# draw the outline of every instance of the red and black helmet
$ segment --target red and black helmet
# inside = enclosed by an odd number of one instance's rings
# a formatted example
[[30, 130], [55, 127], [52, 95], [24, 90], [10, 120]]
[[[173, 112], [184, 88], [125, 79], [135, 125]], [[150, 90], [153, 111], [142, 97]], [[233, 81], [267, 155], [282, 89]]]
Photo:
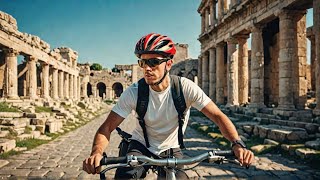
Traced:
[[135, 53], [138, 58], [140, 58], [141, 54], [159, 54], [164, 56], [167, 57], [173, 58], [174, 54], [175, 56], [176, 50], [173, 42], [169, 37], [159, 34], [155, 33], [151, 33], [141, 38], [137, 43], [135, 49]]

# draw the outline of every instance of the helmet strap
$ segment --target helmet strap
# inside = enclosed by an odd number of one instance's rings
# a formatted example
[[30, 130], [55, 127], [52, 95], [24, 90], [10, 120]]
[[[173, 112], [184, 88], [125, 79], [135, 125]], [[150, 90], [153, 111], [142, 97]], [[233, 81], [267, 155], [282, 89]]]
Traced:
[[151, 85], [158, 85], [162, 83], [166, 76], [168, 72], [165, 66], [165, 72], [162, 78], [157, 82]]

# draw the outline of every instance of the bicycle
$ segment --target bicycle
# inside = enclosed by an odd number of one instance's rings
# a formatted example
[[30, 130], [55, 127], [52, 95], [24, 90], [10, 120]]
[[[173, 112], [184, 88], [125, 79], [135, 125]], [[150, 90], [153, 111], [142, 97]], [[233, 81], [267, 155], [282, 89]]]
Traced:
[[[146, 156], [138, 156], [130, 155], [119, 157], [109, 157], [104, 153], [102, 158], [100, 162], [100, 166], [106, 166], [111, 165], [100, 172], [100, 179], [105, 180], [106, 178], [105, 173], [110, 170], [115, 168], [124, 167], [132, 167], [145, 166], [145, 165], [162, 167], [166, 173], [166, 179], [172, 180], [176, 180], [175, 172], [178, 165], [189, 165], [202, 162], [214, 163], [221, 164], [226, 162], [238, 164], [240, 163], [236, 160], [231, 160], [227, 158], [235, 157], [234, 153], [230, 150], [214, 150], [207, 152], [194, 157], [187, 158], [181, 159], [174, 158], [156, 159], [150, 158]], [[194, 167], [188, 169], [191, 169], [197, 166], [196, 164]]]

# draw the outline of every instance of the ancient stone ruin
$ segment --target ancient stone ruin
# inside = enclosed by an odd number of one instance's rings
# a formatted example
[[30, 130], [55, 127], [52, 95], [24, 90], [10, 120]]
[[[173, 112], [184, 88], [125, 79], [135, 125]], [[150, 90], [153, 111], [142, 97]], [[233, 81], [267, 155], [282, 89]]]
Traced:
[[[201, 53], [199, 57], [198, 70], [199, 85], [211, 99], [215, 102], [233, 119], [242, 121], [239, 127], [243, 129], [242, 134], [251, 135], [257, 135], [263, 138], [268, 138], [281, 143], [307, 142], [305, 146], [310, 147], [311, 142], [320, 137], [319, 121], [320, 109], [320, 77], [317, 72], [320, 68], [320, 0], [230, 0], [202, 0], [198, 9], [201, 19], [201, 33], [198, 39], [201, 44]], [[306, 13], [309, 8], [313, 8], [313, 27], [306, 28]], [[311, 66], [307, 66], [307, 37], [311, 42]], [[251, 36], [251, 51], [248, 51], [248, 42]], [[320, 138], [317, 143], [320, 149]]]
[[189, 58], [188, 51], [188, 44], [180, 44], [176, 43], [175, 46], [177, 51], [173, 59], [174, 64], [173, 65], [170, 71], [170, 74], [185, 77], [197, 83], [198, 83], [197, 79], [198, 67], [198, 59], [195, 59]]
[[21, 140], [30, 138], [41, 139], [51, 139], [45, 133], [62, 133], [80, 125], [90, 120], [96, 116], [96, 112], [104, 106], [99, 98], [88, 98], [87, 93], [87, 85], [89, 81], [90, 73], [89, 65], [78, 65], [77, 61], [78, 53], [70, 48], [66, 47], [62, 47], [50, 49], [50, 45], [36, 36], [18, 31], [17, 21], [10, 15], [0, 11], [0, 115], [0, 153], [14, 149], [18, 151], [16, 147], [16, 140]]

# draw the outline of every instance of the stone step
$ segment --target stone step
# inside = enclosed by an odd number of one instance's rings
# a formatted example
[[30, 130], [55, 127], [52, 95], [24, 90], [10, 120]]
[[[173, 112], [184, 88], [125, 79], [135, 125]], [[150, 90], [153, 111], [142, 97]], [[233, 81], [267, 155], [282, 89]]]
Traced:
[[302, 128], [290, 127], [286, 126], [274, 125], [257, 125], [254, 127], [253, 134], [260, 137], [261, 138], [266, 138], [274, 140], [281, 143], [289, 142], [291, 143], [295, 142], [299, 142], [304, 141], [309, 138], [309, 136], [306, 130]]
[[238, 113], [234, 113], [230, 116], [238, 119], [240, 120], [238, 121], [249, 121], [253, 119], [255, 117], [248, 115]]
[[5, 130], [4, 131], [0, 131], [0, 138], [2, 138], [6, 137], [9, 133], [9, 131]]
[[19, 118], [24, 117], [24, 113], [20, 112], [0, 112], [0, 118]]
[[33, 138], [32, 134], [20, 134], [22, 135], [18, 135], [17, 138], [18, 142], [20, 140], [30, 139]]
[[4, 119], [0, 119], [0, 125], [9, 126], [13, 126], [15, 128], [19, 128], [24, 127], [30, 124], [30, 120], [27, 118], [18, 118], [10, 119], [12, 118], [8, 118]]
[[305, 143], [305, 147], [312, 148], [310, 149], [320, 150], [320, 138], [317, 139], [313, 141], [308, 141]]
[[274, 119], [278, 118], [276, 117], [278, 116], [271, 114], [257, 113], [254, 115], [257, 117], [263, 118]]
[[311, 123], [296, 121], [285, 120], [273, 119], [262, 119], [261, 124], [271, 124], [283, 126], [294, 127], [306, 129], [309, 134], [314, 134], [320, 132], [319, 129], [320, 125], [319, 124]]
[[302, 159], [311, 159], [315, 157], [319, 157], [320, 156], [320, 152], [313, 149], [307, 148], [299, 148], [295, 150], [295, 154], [299, 156]]
[[47, 129], [49, 133], [53, 133], [59, 131], [61, 128], [62, 130], [63, 124], [61, 120], [55, 120], [51, 119], [47, 121], [46, 124], [46, 129]]
[[273, 115], [273, 108], [262, 108], [260, 111], [261, 114], [264, 114]]
[[1, 138], [0, 139], [0, 153], [7, 152], [15, 148], [16, 146], [16, 140]]

